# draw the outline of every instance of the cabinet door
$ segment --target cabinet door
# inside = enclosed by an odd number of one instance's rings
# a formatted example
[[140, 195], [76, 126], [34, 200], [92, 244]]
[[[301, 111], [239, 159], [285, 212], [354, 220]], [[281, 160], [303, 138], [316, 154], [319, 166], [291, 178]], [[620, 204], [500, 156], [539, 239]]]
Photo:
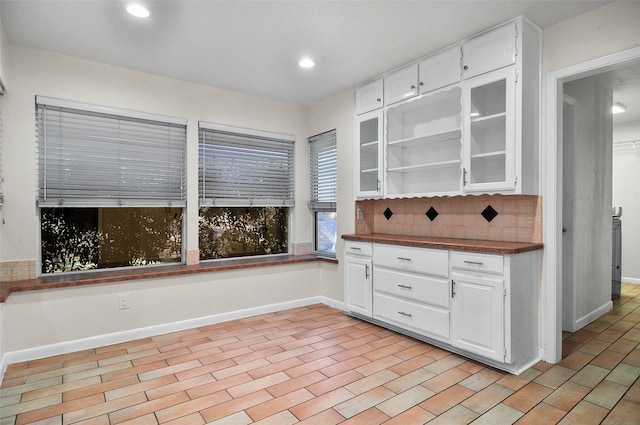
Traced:
[[419, 63], [419, 86], [421, 94], [452, 84], [459, 82], [461, 78], [461, 46], [456, 46], [429, 57]]
[[515, 86], [515, 68], [509, 67], [465, 81], [463, 87], [463, 183], [465, 192], [482, 191], [515, 190]]
[[414, 64], [394, 72], [388, 75], [384, 78], [384, 95], [385, 105], [389, 105], [416, 96], [418, 93], [418, 65]]
[[504, 346], [504, 281], [500, 279], [473, 276], [464, 274], [452, 273], [452, 285], [451, 342], [453, 346], [472, 352], [497, 361], [503, 362], [505, 357]]
[[346, 264], [345, 271], [345, 302], [348, 310], [368, 317], [372, 317], [372, 262], [370, 258], [361, 258], [348, 256], [344, 259]]
[[469, 40], [463, 44], [463, 77], [468, 78], [516, 63], [515, 62], [516, 54], [516, 23], [512, 22], [505, 25], [480, 35]]
[[364, 85], [356, 89], [356, 106], [355, 104], [356, 114], [360, 114], [372, 111], [383, 106], [383, 80], [381, 78]]
[[379, 197], [382, 193], [382, 178], [383, 162], [382, 149], [383, 143], [382, 139], [383, 129], [383, 112], [380, 110], [364, 114], [356, 117], [356, 138], [357, 142], [356, 157], [356, 163], [358, 164], [356, 180], [356, 197]]

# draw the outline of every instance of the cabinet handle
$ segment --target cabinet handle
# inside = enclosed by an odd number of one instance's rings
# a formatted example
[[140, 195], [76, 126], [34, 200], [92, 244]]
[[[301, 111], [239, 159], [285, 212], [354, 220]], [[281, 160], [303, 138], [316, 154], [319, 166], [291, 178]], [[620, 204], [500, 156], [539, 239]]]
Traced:
[[361, 251], [361, 248], [359, 247], [350, 247], [351, 250], [357, 251]]
[[467, 172], [466, 168], [463, 168], [463, 186], [466, 186], [467, 184], [467, 180], [466, 178]]
[[420, 86], [424, 86], [424, 82], [423, 84], [422, 80], [419, 84]]
[[365, 278], [368, 279], [369, 277], [369, 266], [367, 265], [365, 265]]
[[377, 191], [380, 192], [381, 190], [381, 183], [379, 179], [377, 181]]
[[463, 68], [463, 70], [466, 70], [464, 71], [468, 70], [468, 66], [466, 65], [464, 65]]
[[410, 89], [413, 90], [417, 89], [416, 88], [416, 86], [415, 85], [411, 85]]
[[398, 260], [405, 261], [412, 261], [411, 258], [403, 257], [397, 257]]
[[466, 264], [472, 265], [476, 265], [481, 266], [483, 265], [483, 262], [470, 261], [464, 260], [463, 262]]
[[412, 317], [412, 314], [411, 313], [407, 313], [402, 311], [399, 311], [398, 314], [399, 314], [406, 317]]
[[454, 298], [455, 292], [454, 290], [455, 282], [452, 278], [451, 283], [451, 297]]
[[377, 102], [381, 102], [381, 98], [377, 98], [376, 100]]
[[410, 290], [413, 288], [410, 286], [402, 284], [398, 284], [397, 286], [404, 289], [408, 289]]

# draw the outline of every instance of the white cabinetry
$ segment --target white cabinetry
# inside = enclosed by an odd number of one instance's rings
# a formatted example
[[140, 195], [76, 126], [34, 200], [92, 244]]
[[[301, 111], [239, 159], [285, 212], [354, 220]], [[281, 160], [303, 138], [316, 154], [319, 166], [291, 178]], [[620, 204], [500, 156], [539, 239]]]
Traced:
[[419, 63], [419, 85], [420, 93], [422, 94], [459, 82], [461, 77], [461, 47], [457, 45], [426, 58]]
[[464, 183], [464, 192], [481, 191], [514, 190], [516, 185], [515, 176], [515, 111], [516, 107], [515, 94], [516, 87], [514, 67], [507, 67], [465, 81], [463, 88], [463, 103], [464, 107], [463, 132], [465, 136], [463, 141]]
[[466, 41], [462, 44], [463, 74], [464, 78], [469, 78], [496, 69], [516, 63], [517, 45], [517, 26], [516, 22], [509, 22], [509, 23], [474, 37]]
[[[450, 195], [469, 193], [538, 194], [540, 53], [541, 37], [540, 29], [521, 17], [383, 76], [385, 136], [380, 142], [384, 147], [384, 171], [379, 179], [385, 184], [380, 192], [357, 190], [358, 197], [377, 196], [392, 197]], [[357, 106], [356, 113], [363, 109]], [[463, 68], [460, 63], [461, 51]]]
[[396, 71], [395, 71], [384, 77], [384, 95], [385, 105], [389, 105], [416, 96], [418, 93], [418, 64], [414, 64]]
[[386, 123], [386, 184], [385, 195], [391, 197], [397, 196], [418, 195], [428, 193], [455, 193], [460, 191], [461, 177], [461, 118], [460, 87], [454, 87], [433, 92], [416, 99], [395, 105], [387, 110]]
[[383, 157], [382, 151], [383, 145], [382, 141], [383, 133], [383, 110], [377, 110], [356, 117], [356, 139], [358, 143], [358, 148], [356, 152], [357, 174], [356, 178], [357, 186], [357, 197], [377, 197], [381, 195], [382, 191]]
[[347, 241], [345, 245], [345, 303], [348, 311], [362, 318], [452, 351], [514, 373], [519, 373], [538, 361], [540, 356], [539, 333], [539, 315], [541, 250], [507, 255]]
[[345, 303], [348, 310], [366, 317], [372, 317], [372, 244], [368, 243], [347, 241], [345, 245], [345, 294], [344, 292]]
[[448, 253], [444, 250], [405, 247], [376, 244], [374, 248], [374, 287], [373, 306], [374, 318], [382, 321], [440, 341], [449, 342], [449, 283], [447, 278], [448, 272]]
[[381, 108], [383, 105], [383, 78], [379, 78], [375, 80], [365, 84], [356, 89], [356, 95], [355, 104], [356, 114], [360, 114], [372, 111]]
[[[502, 265], [503, 256], [464, 253], [453, 251], [451, 255], [452, 311], [451, 331], [453, 346], [503, 363], [505, 356], [504, 325], [505, 321], [504, 312], [504, 298], [505, 292]], [[492, 263], [496, 265], [489, 273], [484, 263]]]

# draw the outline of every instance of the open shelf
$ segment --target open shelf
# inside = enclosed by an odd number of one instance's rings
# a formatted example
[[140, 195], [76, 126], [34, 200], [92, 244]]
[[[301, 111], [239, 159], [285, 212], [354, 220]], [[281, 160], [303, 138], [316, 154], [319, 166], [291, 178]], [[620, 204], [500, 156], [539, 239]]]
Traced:
[[388, 142], [388, 147], [406, 147], [408, 148], [421, 145], [454, 139], [459, 140], [461, 137], [461, 128], [457, 127], [449, 130], [435, 132], [430, 134], [420, 135], [398, 140]]

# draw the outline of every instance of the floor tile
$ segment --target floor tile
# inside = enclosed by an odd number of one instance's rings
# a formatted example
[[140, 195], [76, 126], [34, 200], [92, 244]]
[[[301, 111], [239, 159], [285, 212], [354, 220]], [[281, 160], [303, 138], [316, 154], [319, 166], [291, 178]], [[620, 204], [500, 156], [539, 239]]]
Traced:
[[530, 410], [541, 401], [550, 394], [553, 390], [545, 386], [532, 382], [521, 389], [503, 401], [503, 404], [514, 408], [524, 413], [528, 412]]
[[517, 425], [537, 425], [541, 424], [548, 425], [552, 425], [558, 422], [566, 415], [566, 411], [557, 408], [544, 403], [540, 403], [533, 408], [515, 423]]
[[564, 359], [557, 365], [539, 362], [518, 376], [512, 375], [357, 319], [324, 305], [306, 306], [58, 356], [10, 365], [0, 386], [0, 425], [30, 424], [35, 425], [130, 425], [279, 424], [331, 425], [336, 424], [454, 424], [483, 423], [606, 424], [629, 423], [640, 416], [640, 287], [624, 284], [622, 296], [614, 302], [614, 309], [576, 333], [563, 332]]
[[556, 407], [566, 412], [570, 411], [577, 404], [593, 389], [570, 381], [563, 384], [551, 394], [544, 399], [544, 402], [549, 405]]
[[600, 424], [609, 412], [609, 410], [586, 401], [581, 401], [578, 405], [567, 414], [559, 423], [562, 425], [593, 425]]

